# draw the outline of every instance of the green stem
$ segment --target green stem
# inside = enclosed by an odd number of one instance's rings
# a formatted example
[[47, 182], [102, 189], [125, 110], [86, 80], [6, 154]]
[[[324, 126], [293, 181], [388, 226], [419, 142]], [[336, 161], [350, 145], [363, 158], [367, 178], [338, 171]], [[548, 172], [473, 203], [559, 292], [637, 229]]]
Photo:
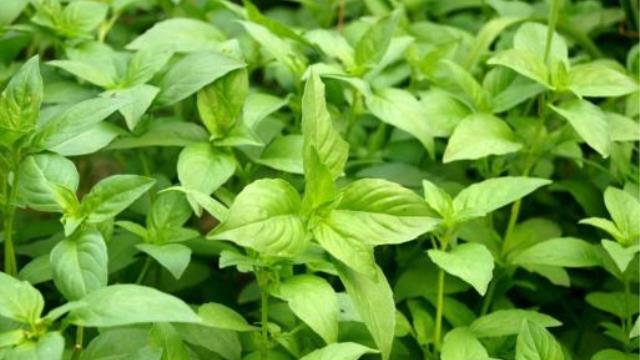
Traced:
[[622, 320], [623, 328], [625, 336], [625, 351], [629, 353], [629, 347], [630, 343], [628, 335], [633, 325], [632, 320], [631, 310], [629, 305], [629, 298], [631, 295], [629, 283], [627, 276], [623, 275], [624, 294], [625, 296], [624, 300], [625, 312], [625, 316]]
[[492, 303], [494, 297], [496, 286], [497, 281], [497, 277], [494, 277], [490, 283], [486, 294], [483, 300], [483, 301], [481, 309], [480, 316], [486, 315]]
[[102, 23], [99, 28], [98, 37], [98, 41], [102, 43], [104, 43], [105, 40], [108, 33], [111, 29], [119, 17], [120, 14], [116, 13], [115, 13], [110, 18]]
[[[8, 275], [17, 276], [17, 262], [15, 252], [13, 234], [13, 228], [16, 209], [15, 203], [17, 195], [18, 184], [19, 178], [17, 169], [20, 162], [20, 153], [19, 151], [15, 154], [12, 168], [13, 172], [13, 183], [9, 186], [7, 180], [7, 189], [8, 193], [5, 197], [6, 204], [5, 204], [3, 229], [4, 239], [4, 270]], [[6, 174], [8, 175], [11, 171]]]
[[438, 274], [437, 293], [436, 314], [434, 336], [434, 345], [437, 353], [440, 349], [441, 345], [442, 330], [442, 326], [444, 306], [444, 296], [445, 274], [443, 269], [439, 267]]
[[72, 355], [71, 360], [76, 360], [80, 359], [81, 354], [83, 350], [84, 329], [81, 325], [76, 328], [76, 337]]
[[152, 261], [151, 257], [147, 256], [144, 264], [135, 283], [138, 284], [142, 283], [142, 282], [146, 276], [147, 273], [151, 265]]
[[261, 329], [260, 334], [261, 332], [260, 356], [261, 360], [268, 360], [268, 355], [270, 344], [268, 324], [269, 314], [269, 300], [268, 285], [269, 281], [268, 277], [268, 273], [260, 270], [256, 274], [256, 276], [260, 290], [261, 296]]
[[[434, 344], [436, 357], [441, 348], [442, 331], [444, 307], [444, 295], [445, 277], [445, 273], [443, 269], [439, 267], [438, 276], [437, 291], [436, 310], [436, 314], [434, 334]], [[440, 240], [440, 251], [446, 251], [448, 245], [453, 237], [454, 231], [453, 229], [448, 229]]]

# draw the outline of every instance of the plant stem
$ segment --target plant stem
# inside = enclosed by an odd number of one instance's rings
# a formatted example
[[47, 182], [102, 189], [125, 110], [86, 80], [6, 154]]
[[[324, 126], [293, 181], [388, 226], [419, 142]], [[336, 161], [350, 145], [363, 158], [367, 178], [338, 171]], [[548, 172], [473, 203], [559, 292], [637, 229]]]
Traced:
[[13, 182], [10, 187], [7, 180], [7, 189], [8, 195], [5, 196], [6, 205], [5, 203], [3, 231], [4, 237], [4, 270], [8, 275], [15, 276], [17, 275], [17, 263], [13, 239], [13, 228], [16, 209], [15, 202], [17, 195], [18, 184], [19, 178], [17, 169], [20, 161], [20, 153], [18, 150], [14, 156], [14, 160], [12, 168], [14, 177]]
[[436, 314], [434, 336], [434, 345], [437, 353], [440, 349], [441, 345], [443, 313], [444, 309], [444, 294], [445, 274], [443, 269], [439, 267], [438, 274], [437, 293]]
[[144, 279], [150, 267], [152, 262], [151, 257], [147, 256], [144, 264], [135, 283], [138, 284], [140, 284]]
[[268, 317], [269, 319], [269, 297], [268, 288], [269, 282], [268, 275], [265, 271], [259, 270], [256, 272], [256, 276], [260, 290], [261, 296], [261, 337], [260, 356], [261, 360], [268, 360], [269, 344], [270, 340], [269, 340]]
[[84, 329], [81, 325], [76, 328], [76, 337], [72, 355], [71, 360], [77, 360], [79, 359], [83, 349], [83, 345]]
[[481, 309], [480, 316], [486, 315], [487, 314], [494, 297], [497, 280], [495, 276], [490, 283], [486, 294], [483, 300], [482, 306]]
[[[436, 310], [436, 314], [434, 334], [434, 344], [436, 357], [441, 348], [442, 328], [443, 321], [444, 301], [445, 271], [441, 268], [439, 268], [438, 275], [437, 291]], [[446, 251], [448, 245], [453, 237], [454, 231], [453, 229], [447, 229], [444, 235], [440, 240], [440, 251]]]
[[629, 282], [626, 276], [623, 274], [624, 297], [625, 316], [622, 320], [623, 329], [625, 336], [625, 352], [629, 353], [629, 348], [630, 342], [628, 337], [632, 327], [631, 311], [629, 301], [629, 297], [631, 296]]

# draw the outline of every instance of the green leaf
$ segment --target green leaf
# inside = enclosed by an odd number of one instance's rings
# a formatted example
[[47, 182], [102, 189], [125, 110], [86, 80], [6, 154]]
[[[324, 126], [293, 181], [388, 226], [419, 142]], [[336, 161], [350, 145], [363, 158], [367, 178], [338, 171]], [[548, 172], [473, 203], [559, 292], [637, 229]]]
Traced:
[[60, 332], [54, 331], [56, 332], [48, 332], [36, 340], [28, 340], [5, 353], [6, 359], [27, 360], [62, 360], [63, 358], [64, 347], [65, 343], [64, 338]]
[[18, 201], [25, 204], [29, 207], [38, 211], [49, 212], [57, 212], [62, 210], [56, 201], [55, 194], [51, 188], [51, 184], [55, 184], [66, 188], [74, 192], [78, 189], [79, 177], [78, 172], [73, 162], [63, 157], [56, 154], [39, 154], [27, 157], [21, 163], [18, 171], [20, 180], [18, 184]]
[[1, 28], [10, 24], [20, 15], [28, 3], [22, 0], [7, 0], [0, 3], [0, 28]]
[[50, 151], [57, 153], [63, 156], [74, 156], [92, 154], [105, 147], [118, 136], [124, 133], [122, 129], [112, 123], [106, 122], [99, 122], [99, 123], [86, 130], [71, 137], [56, 145], [49, 148]]
[[487, 64], [504, 66], [548, 88], [552, 88], [550, 81], [550, 76], [547, 68], [542, 60], [538, 56], [527, 51], [515, 49], [508, 49], [495, 55], [487, 61]]
[[291, 44], [272, 32], [271, 30], [264, 26], [254, 22], [246, 21], [239, 21], [246, 31], [265, 51], [271, 57], [275, 59], [278, 63], [283, 65], [295, 74], [301, 74], [306, 66], [305, 64], [306, 60]]
[[165, 189], [167, 190], [178, 191], [182, 192], [192, 199], [198, 207], [194, 212], [198, 217], [202, 215], [202, 208], [215, 218], [223, 222], [228, 216], [228, 209], [221, 203], [215, 199], [206, 194], [193, 190], [178, 186]]
[[147, 216], [147, 225], [151, 228], [157, 231], [156, 237], [159, 243], [171, 242], [171, 239], [164, 238], [160, 232], [164, 230], [183, 226], [189, 219], [192, 215], [191, 210], [184, 194], [172, 191], [168, 192], [162, 192], [154, 199], [153, 204]]
[[544, 179], [524, 177], [499, 177], [485, 180], [479, 183], [474, 184], [462, 190], [455, 198], [453, 202], [454, 208], [458, 217], [466, 218], [481, 217], [493, 211], [519, 199], [533, 192], [541, 187], [551, 183], [551, 181]]
[[341, 175], [348, 157], [349, 146], [347, 142], [342, 139], [337, 131], [333, 127], [331, 118], [327, 108], [325, 97], [325, 87], [317, 73], [312, 71], [310, 76], [305, 86], [304, 93], [302, 99], [302, 129], [305, 146], [312, 146], [316, 149], [321, 163], [326, 166], [333, 176], [335, 178]]
[[307, 145], [304, 149], [304, 162], [305, 188], [303, 202], [304, 211], [324, 211], [320, 206], [329, 206], [336, 198], [336, 189], [333, 177], [328, 168], [320, 161], [319, 156], [316, 150], [313, 146]]
[[429, 181], [425, 179], [422, 183], [426, 202], [429, 206], [440, 214], [444, 218], [448, 220], [451, 215], [452, 217], [453, 209], [453, 202], [450, 195], [436, 185]]
[[226, 56], [214, 51], [199, 51], [187, 55], [181, 58], [167, 71], [159, 82], [161, 91], [157, 98], [158, 105], [171, 105], [188, 97], [207, 85], [236, 69], [244, 68], [246, 64], [239, 60]]
[[152, 348], [162, 348], [162, 360], [189, 360], [189, 354], [181, 336], [171, 324], [163, 323], [155, 323], [149, 332], [148, 344]]
[[362, 36], [355, 45], [355, 62], [362, 70], [366, 70], [372, 68], [380, 62], [388, 49], [400, 19], [400, 12], [396, 11], [380, 19], [375, 23], [371, 25], [368, 31], [364, 32]]
[[518, 309], [512, 309], [508, 310], [499, 310], [476, 319], [469, 327], [473, 334], [478, 338], [491, 337], [499, 337], [519, 334], [521, 328], [522, 322], [526, 320], [534, 323], [545, 328], [550, 327], [556, 327], [561, 325], [562, 323], [548, 315], [533, 311]]
[[592, 63], [582, 64], [572, 67], [569, 73], [568, 87], [576, 95], [582, 97], [616, 97], [626, 95], [638, 90], [638, 84], [632, 79], [625, 74], [611, 67], [599, 62], [590, 62]]
[[615, 223], [617, 227], [624, 236], [624, 240], [623, 245], [627, 245], [636, 244], [640, 238], [640, 202], [638, 198], [626, 191], [611, 187], [605, 189], [604, 198], [606, 207], [612, 219]]
[[467, 360], [471, 359], [478, 360], [488, 360], [489, 356], [486, 350], [480, 342], [469, 329], [463, 327], [461, 328], [456, 328], [448, 332], [444, 339], [441, 351], [441, 360]]
[[149, 330], [137, 328], [124, 328], [120, 329], [113, 329], [101, 332], [94, 338], [91, 341], [81, 354], [80, 360], [105, 360], [122, 359], [161, 360], [162, 349], [157, 348], [161, 353], [155, 357], [147, 355], [149, 350], [148, 344], [151, 339], [149, 339]]
[[615, 238], [618, 242], [623, 243], [626, 241], [625, 236], [618, 228], [615, 223], [610, 220], [602, 218], [594, 217], [583, 219], [579, 221], [580, 224], [584, 224], [596, 227], [606, 232]]
[[326, 55], [331, 58], [339, 59], [345, 67], [345, 68], [350, 69], [354, 68], [355, 64], [355, 54], [354, 50], [346, 40], [338, 31], [325, 29], [314, 29], [304, 34], [305, 38], [311, 43], [315, 45]]
[[534, 322], [524, 320], [522, 326], [517, 338], [516, 349], [516, 360], [564, 360], [565, 358], [563, 351], [560, 345], [555, 339], [552, 334], [547, 331], [544, 327]]
[[113, 98], [96, 98], [83, 101], [70, 107], [59, 115], [41, 125], [37, 131], [36, 139], [34, 144], [37, 149], [48, 149], [52, 150], [73, 138], [91, 129], [117, 110], [128, 104], [129, 99]]
[[209, 195], [225, 183], [234, 173], [236, 169], [236, 163], [233, 155], [227, 152], [223, 149], [213, 147], [207, 143], [198, 143], [185, 147], [180, 153], [177, 164], [177, 171], [180, 182], [185, 188], [194, 190]]
[[364, 243], [372, 245], [397, 244], [412, 240], [420, 235], [433, 230], [441, 221], [435, 217], [423, 199], [412, 191], [392, 182], [380, 179], [362, 179], [347, 185], [340, 193], [341, 200], [337, 206], [325, 219], [325, 223], [345, 234], [354, 237]]
[[305, 227], [300, 213], [301, 203], [299, 194], [290, 184], [281, 179], [262, 179], [254, 182], [244, 188], [236, 198], [230, 209], [227, 219], [208, 234], [207, 238], [217, 240], [229, 240], [239, 245], [251, 248], [266, 256], [292, 256], [304, 249], [307, 243], [307, 237]]
[[473, 286], [480, 295], [486, 294], [487, 287], [493, 276], [494, 261], [492, 255], [484, 245], [475, 243], [466, 243], [455, 247], [451, 250], [447, 252], [434, 249], [428, 250], [428, 255], [432, 261], [448, 273], [458, 277]]
[[273, 294], [278, 297], [286, 301], [294, 314], [302, 320], [328, 343], [333, 343], [337, 341], [338, 335], [338, 316], [339, 310], [337, 297], [335, 292], [329, 283], [324, 279], [314, 275], [307, 274], [294, 276], [281, 283], [275, 290]]
[[113, 95], [123, 99], [129, 99], [129, 103], [121, 107], [119, 111], [123, 116], [129, 130], [134, 130], [144, 114], [151, 105], [154, 99], [159, 92], [159, 88], [149, 85], [145, 85], [144, 84], [124, 89], [119, 89], [103, 93], [102, 95], [107, 97]]
[[552, 109], [569, 122], [583, 140], [592, 148], [605, 158], [609, 156], [611, 145], [611, 139], [609, 125], [603, 111], [595, 105], [583, 99], [572, 99], [557, 106], [547, 105]]
[[[510, 26], [522, 20], [522, 18], [516, 17], [499, 17], [490, 20], [484, 24], [477, 34], [473, 42], [473, 46], [468, 54], [464, 64], [466, 69], [473, 69], [482, 55], [488, 51], [490, 46], [498, 36]], [[489, 1], [490, 5], [494, 6], [495, 1]], [[510, 4], [513, 2], [509, 2], [506, 4]]]
[[303, 144], [304, 140], [302, 135], [285, 135], [276, 137], [272, 142], [268, 144], [262, 152], [259, 158], [255, 159], [254, 161], [262, 165], [278, 170], [295, 174], [304, 174], [303, 163]]
[[[534, 55], [539, 59], [543, 61], [546, 53], [547, 37], [549, 30], [547, 26], [539, 23], [528, 22], [519, 27], [514, 37], [514, 48]], [[552, 69], [560, 63], [568, 65], [568, 48], [566, 43], [563, 38], [553, 31], [547, 61], [547, 66]]]
[[454, 97], [443, 90], [435, 89], [430, 89], [429, 91], [421, 92], [420, 97], [421, 112], [423, 117], [429, 120], [429, 127], [431, 132], [434, 137], [449, 137], [457, 125], [470, 113], [470, 109], [459, 101]]
[[28, 60], [13, 76], [0, 96], [0, 146], [9, 147], [17, 140], [21, 137], [32, 132], [35, 128], [41, 105], [43, 98], [43, 81], [40, 74], [39, 63], [39, 59], [37, 56]]
[[53, 279], [57, 289], [63, 294], [66, 299], [71, 301], [78, 300], [96, 290], [107, 286], [108, 278], [108, 261], [107, 248], [100, 232], [93, 230], [83, 230], [60, 242], [51, 250], [50, 261], [53, 272]]
[[124, 210], [147, 191], [155, 184], [155, 180], [151, 178], [135, 175], [114, 175], [99, 181], [82, 200], [81, 207], [82, 214], [87, 216], [87, 221], [93, 223], [98, 223], [112, 218]]
[[355, 270], [372, 278], [376, 277], [376, 268], [372, 245], [362, 242], [361, 238], [351, 235], [322, 222], [320, 222], [311, 229], [314, 237], [321, 246], [334, 257]]
[[58, 30], [62, 32], [66, 36], [72, 38], [81, 36], [88, 37], [88, 33], [95, 29], [106, 17], [108, 10], [108, 5], [99, 2], [82, 0], [78, 1], [73, 1], [66, 6], [62, 14], [62, 18], [58, 26]]
[[617, 242], [612, 241], [604, 239], [601, 242], [603, 247], [617, 266], [621, 273], [624, 273], [628, 266], [635, 256], [640, 250], [640, 246], [633, 246], [626, 248], [621, 245]]
[[129, 284], [121, 284], [119, 285], [112, 285], [95, 291], [89, 294], [82, 299], [86, 306], [74, 309], [69, 314], [68, 319], [70, 323], [80, 326], [91, 327], [110, 327], [142, 323], [163, 322], [192, 323], [201, 323], [200, 319], [182, 300], [149, 287]]
[[216, 354], [224, 359], [229, 360], [241, 360], [242, 345], [236, 332], [194, 324], [173, 324], [185, 342], [210, 351], [205, 353], [207, 358], [214, 359]]
[[477, 81], [472, 74], [453, 61], [447, 60], [442, 60], [437, 63], [435, 72], [432, 77], [435, 84], [445, 89], [454, 97], [458, 99], [470, 108], [480, 112], [490, 112], [491, 108], [491, 99], [490, 95]]
[[375, 92], [373, 95], [366, 97], [366, 104], [370, 112], [382, 121], [409, 133], [420, 141], [430, 154], [434, 155], [435, 151], [433, 138], [436, 134], [431, 128], [428, 119], [423, 112], [423, 106], [412, 94], [405, 90], [389, 88], [385, 88]]
[[381, 353], [382, 359], [389, 359], [394, 338], [395, 320], [395, 307], [392, 291], [381, 269], [376, 266], [376, 276], [374, 280], [350, 269], [349, 267], [336, 263], [336, 267], [341, 280], [358, 313], [364, 322], [372, 336], [378, 349]]
[[470, 115], [462, 120], [456, 127], [448, 142], [443, 158], [444, 163], [460, 160], [471, 160], [480, 159], [492, 155], [502, 155], [518, 151], [522, 148], [522, 145], [509, 127], [506, 122], [492, 115], [478, 113]]
[[598, 309], [616, 316], [621, 319], [625, 319], [634, 315], [640, 312], [640, 297], [636, 294], [626, 294], [623, 292], [614, 292], [610, 293], [600, 292], [594, 292], [588, 294], [585, 299], [587, 303]]
[[[133, 87], [147, 83], [150, 80], [166, 65], [173, 54], [172, 52], [163, 48], [150, 47], [152, 48], [144, 48], [136, 52], [129, 62], [127, 67], [127, 71], [123, 78], [120, 82], [122, 87]], [[172, 34], [170, 39], [175, 39], [175, 34]]]
[[612, 349], [606, 349], [601, 351], [600, 351], [593, 356], [590, 360], [636, 360], [636, 356], [622, 352], [618, 350]]
[[180, 244], [164, 244], [160, 245], [156, 244], [139, 244], [135, 246], [141, 251], [147, 254], [153, 258], [165, 268], [177, 279], [181, 278], [191, 259], [191, 249], [184, 245]]
[[39, 291], [26, 281], [21, 281], [0, 271], [0, 291], [3, 295], [0, 298], [0, 316], [20, 322], [30, 324], [35, 324], [40, 317], [44, 306], [44, 301], [42, 296]]
[[302, 357], [301, 360], [356, 360], [366, 354], [376, 353], [377, 351], [357, 343], [351, 342], [339, 343], [331, 344], [316, 350]]
[[205, 325], [217, 328], [242, 332], [259, 330], [256, 327], [249, 325], [243, 317], [235, 311], [223, 305], [211, 302], [212, 303], [205, 303], [198, 308], [198, 314]]
[[240, 117], [245, 99], [247, 95], [249, 86], [248, 79], [248, 75], [246, 69], [239, 69], [230, 72], [215, 81], [210, 85], [200, 90], [197, 96], [197, 103], [198, 111], [203, 122], [211, 135], [212, 139], [224, 138]]
[[545, 265], [574, 268], [598, 266], [602, 264], [601, 255], [597, 248], [593, 245], [583, 240], [570, 237], [564, 237], [547, 240], [536, 244], [523, 251], [513, 258], [513, 264], [520, 264]]
[[155, 23], [151, 28], [128, 44], [126, 48], [130, 50], [156, 49], [177, 52], [192, 52], [218, 48], [218, 44], [224, 40], [225, 36], [217, 29], [209, 23], [195, 19], [185, 18], [173, 18]]

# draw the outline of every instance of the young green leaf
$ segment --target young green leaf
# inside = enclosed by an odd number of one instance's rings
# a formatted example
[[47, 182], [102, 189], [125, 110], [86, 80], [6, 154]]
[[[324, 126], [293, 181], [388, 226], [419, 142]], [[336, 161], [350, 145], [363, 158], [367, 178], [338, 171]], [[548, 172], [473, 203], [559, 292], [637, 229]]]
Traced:
[[508, 49], [497, 54], [487, 61], [488, 64], [493, 65], [498, 65], [506, 67], [548, 88], [552, 88], [549, 72], [543, 61], [535, 54], [529, 52], [529, 51], [514, 49]]
[[112, 218], [124, 210], [147, 191], [155, 184], [155, 180], [151, 178], [135, 175], [114, 175], [98, 182], [82, 200], [81, 207], [82, 214], [87, 217], [87, 221], [93, 223], [98, 223]]
[[217, 328], [242, 332], [249, 331], [255, 331], [257, 328], [248, 324], [246, 320], [242, 316], [232, 309], [217, 303], [209, 302], [198, 307], [198, 314], [205, 325]]
[[562, 323], [548, 315], [533, 311], [518, 309], [510, 309], [508, 310], [499, 310], [479, 318], [472, 322], [469, 328], [475, 336], [479, 338], [490, 337], [499, 337], [519, 334], [522, 323], [525, 320], [535, 323], [545, 328], [550, 327], [556, 327], [561, 325]]
[[130, 50], [138, 50], [157, 49], [160, 51], [168, 51], [185, 53], [199, 51], [216, 48], [220, 42], [224, 41], [225, 37], [220, 31], [209, 23], [194, 19], [177, 17], [168, 19], [155, 23], [151, 28], [128, 44], [126, 48]]
[[626, 95], [638, 90], [638, 84], [625, 74], [603, 63], [596, 62], [583, 64], [572, 67], [569, 73], [568, 88], [575, 94], [580, 97], [616, 97]]
[[[122, 87], [133, 87], [145, 84], [155, 76], [167, 63], [174, 53], [162, 47], [150, 47], [148, 48], [144, 48], [136, 52], [129, 62], [127, 67], [127, 71], [123, 78], [120, 82]], [[171, 39], [175, 39], [175, 34], [172, 34]]]
[[107, 286], [108, 276], [108, 261], [107, 248], [101, 233], [95, 230], [83, 230], [60, 242], [51, 250], [50, 261], [53, 272], [53, 279], [57, 289], [70, 301], [78, 300], [96, 290]]
[[428, 251], [428, 255], [433, 262], [448, 273], [460, 278], [473, 286], [480, 295], [486, 294], [487, 287], [493, 276], [494, 261], [492, 255], [484, 245], [475, 243], [466, 243], [455, 247], [451, 250], [447, 252], [440, 250], [432, 249]]
[[611, 147], [611, 139], [609, 127], [605, 114], [599, 107], [583, 99], [572, 99], [557, 106], [551, 105], [547, 105], [570, 123], [570, 124], [587, 144], [605, 158], [609, 156]]
[[0, 271], [0, 291], [3, 295], [0, 298], [0, 316], [20, 322], [30, 324], [35, 324], [40, 317], [44, 307], [44, 301], [42, 296], [39, 291], [26, 281], [21, 281]]
[[61, 333], [57, 331], [51, 331], [53, 332], [48, 332], [41, 337], [36, 339], [24, 341], [19, 345], [12, 349], [10, 349], [4, 354], [7, 359], [17, 359], [54, 360], [62, 360], [63, 356], [65, 341]]
[[610, 187], [605, 190], [604, 197], [606, 207], [610, 215], [616, 226], [624, 236], [623, 245], [627, 245], [636, 244], [640, 239], [640, 201], [629, 192], [615, 188]]
[[36, 149], [44, 150], [45, 149], [52, 150], [73, 138], [91, 129], [110, 115], [124, 106], [128, 104], [131, 100], [127, 98], [96, 98], [83, 101], [70, 107], [59, 115], [39, 126], [37, 131], [34, 145]]
[[312, 146], [316, 149], [321, 163], [328, 168], [334, 178], [340, 176], [344, 170], [344, 166], [348, 157], [348, 143], [341, 138], [339, 133], [335, 129], [332, 124], [332, 120], [327, 108], [325, 97], [325, 87], [319, 76], [316, 72], [312, 72], [305, 86], [304, 93], [302, 99], [302, 129], [305, 146]]
[[364, 179], [353, 182], [340, 191], [341, 200], [336, 208], [332, 210], [325, 220], [325, 223], [342, 233], [357, 239], [364, 243], [372, 245], [395, 244], [406, 242], [414, 239], [424, 233], [431, 231], [439, 224], [440, 220], [436, 218], [423, 199], [412, 191], [394, 183], [380, 179]]
[[638, 252], [640, 252], [640, 246], [636, 245], [625, 248], [620, 243], [609, 240], [603, 239], [601, 242], [601, 244], [605, 250], [617, 266], [621, 273], [624, 273], [630, 263]]
[[441, 351], [441, 360], [466, 360], [470, 359], [479, 360], [489, 360], [489, 356], [486, 350], [480, 342], [468, 328], [455, 328], [447, 333], [444, 339]]
[[640, 297], [636, 294], [626, 294], [623, 292], [614, 292], [610, 293], [600, 292], [594, 292], [586, 295], [586, 302], [594, 307], [598, 309], [614, 315], [622, 319], [625, 319], [634, 315], [640, 312]]
[[301, 201], [299, 194], [290, 184], [281, 179], [262, 179], [256, 181], [244, 188], [236, 198], [225, 221], [208, 234], [207, 238], [215, 240], [228, 240], [242, 246], [250, 247], [266, 256], [292, 256], [304, 249], [307, 243], [307, 237], [303, 221], [300, 215]]
[[24, 159], [20, 165], [18, 172], [20, 181], [18, 184], [18, 201], [35, 210], [47, 212], [58, 212], [62, 210], [58, 203], [54, 192], [51, 187], [52, 183], [66, 188], [73, 192], [77, 190], [79, 182], [79, 174], [73, 162], [57, 154], [39, 154], [30, 156]]
[[500, 177], [486, 180], [472, 185], [464, 189], [457, 195], [453, 201], [454, 209], [457, 215], [463, 218], [480, 217], [521, 198], [531, 193], [541, 187], [549, 184], [552, 182], [545, 179], [522, 177]]
[[232, 155], [223, 149], [213, 147], [207, 143], [198, 143], [185, 147], [180, 153], [177, 164], [177, 171], [180, 182], [185, 188], [194, 190], [208, 195], [212, 193], [225, 183], [234, 173], [236, 169], [236, 163]]
[[423, 108], [419, 101], [410, 93], [404, 90], [391, 88], [384, 88], [365, 98], [367, 106], [371, 113], [382, 121], [409, 133], [417, 138], [429, 152], [433, 156], [435, 151], [433, 138], [435, 135], [426, 116], [423, 113]]
[[181, 278], [191, 259], [191, 249], [184, 245], [180, 244], [164, 244], [160, 245], [156, 244], [139, 244], [135, 247], [153, 258], [170, 272], [174, 278], [179, 279]]
[[524, 320], [520, 331], [517, 338], [516, 349], [516, 360], [564, 360], [565, 358], [563, 351], [560, 345], [554, 338], [552, 334], [547, 331], [544, 327], [534, 322]]
[[337, 262], [336, 267], [341, 280], [358, 313], [364, 322], [372, 336], [383, 359], [389, 359], [390, 354], [394, 337], [395, 321], [395, 307], [392, 291], [381, 269], [376, 266], [376, 278], [372, 279], [352, 270], [348, 267], [338, 263]]
[[482, 158], [492, 155], [502, 155], [518, 151], [523, 146], [509, 127], [506, 122], [494, 116], [486, 114], [472, 114], [462, 120], [456, 127], [448, 142], [443, 158], [444, 163], [460, 160], [473, 160]]
[[360, 359], [363, 355], [371, 353], [376, 353], [377, 351], [357, 343], [351, 342], [330, 344], [322, 348], [316, 350], [302, 357], [301, 360], [355, 360]]
[[161, 91], [157, 98], [157, 102], [161, 105], [170, 105], [182, 100], [195, 93], [202, 88], [232, 71], [243, 68], [247, 65], [239, 60], [221, 54], [215, 51], [199, 51], [187, 55], [179, 59], [164, 75], [160, 81], [160, 85]]
[[203, 122], [209, 131], [212, 139], [224, 138], [239, 119], [242, 111], [244, 102], [248, 92], [248, 75], [246, 69], [239, 69], [230, 72], [199, 91], [197, 97], [197, 103], [198, 111]]
[[13, 76], [0, 96], [0, 146], [5, 147], [9, 147], [18, 139], [34, 130], [43, 98], [43, 81], [40, 74], [39, 63], [39, 59], [37, 56], [28, 60]]
[[557, 238], [544, 241], [536, 244], [523, 251], [513, 258], [513, 264], [547, 265], [573, 268], [598, 266], [602, 264], [601, 255], [597, 248], [593, 245], [583, 240], [566, 236], [565, 238]]
[[369, 31], [365, 32], [355, 45], [355, 63], [364, 71], [375, 66], [384, 56], [391, 42], [401, 15], [399, 11], [396, 11], [380, 19], [370, 27]]
[[142, 323], [165, 322], [192, 323], [200, 323], [201, 320], [182, 300], [149, 287], [129, 284], [113, 285], [93, 291], [80, 300], [87, 305], [70, 311], [68, 318], [69, 322], [78, 326], [93, 327], [110, 327]]
[[337, 297], [334, 290], [328, 282], [322, 278], [312, 275], [298, 275], [288, 279], [280, 284], [273, 292], [274, 295], [286, 301], [293, 312], [329, 344], [337, 341], [338, 335], [338, 316], [339, 310]]

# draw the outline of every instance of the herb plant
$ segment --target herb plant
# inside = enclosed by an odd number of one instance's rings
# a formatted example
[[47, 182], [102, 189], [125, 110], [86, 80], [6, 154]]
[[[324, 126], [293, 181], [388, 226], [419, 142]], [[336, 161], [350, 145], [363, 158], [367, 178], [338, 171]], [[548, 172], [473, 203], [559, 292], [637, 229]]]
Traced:
[[2, 215], [2, 271], [0, 275], [0, 360], [200, 359], [319, 360], [393, 359], [504, 360], [636, 360], [640, 343], [639, 255], [640, 249], [640, 56], [637, 1], [501, 0], [346, 0], [235, 2], [223, 0], [1, 0], [0, 9], [0, 207]]

